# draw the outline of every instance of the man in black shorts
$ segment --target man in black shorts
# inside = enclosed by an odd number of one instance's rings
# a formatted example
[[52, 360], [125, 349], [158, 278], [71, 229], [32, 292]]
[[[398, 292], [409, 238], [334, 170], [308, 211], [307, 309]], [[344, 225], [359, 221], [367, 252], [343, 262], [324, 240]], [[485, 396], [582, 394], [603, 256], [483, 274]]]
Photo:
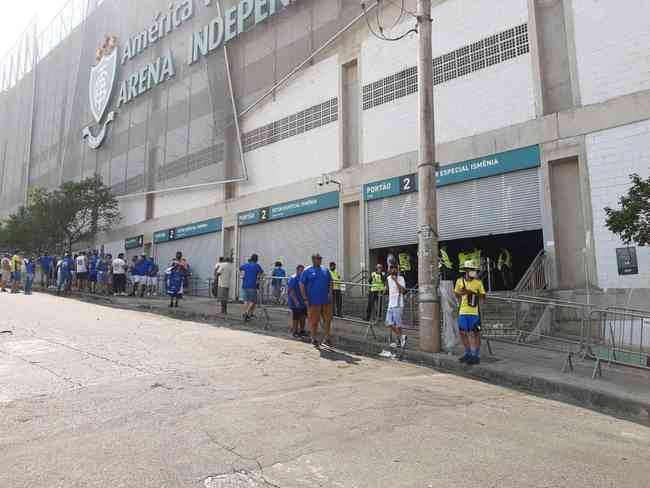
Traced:
[[304, 270], [304, 266], [299, 264], [296, 268], [296, 273], [288, 280], [288, 302], [291, 312], [291, 333], [294, 338], [298, 338], [306, 336], [305, 325], [307, 310], [304, 300], [300, 291], [300, 278]]

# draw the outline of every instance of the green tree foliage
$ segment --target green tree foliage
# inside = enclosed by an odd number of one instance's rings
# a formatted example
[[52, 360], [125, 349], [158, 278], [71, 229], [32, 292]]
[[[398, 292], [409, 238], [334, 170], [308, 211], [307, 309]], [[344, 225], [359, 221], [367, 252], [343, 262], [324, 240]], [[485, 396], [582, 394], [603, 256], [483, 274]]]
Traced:
[[618, 209], [604, 208], [607, 216], [606, 225], [609, 230], [620, 237], [623, 242], [627, 245], [634, 243], [640, 246], [646, 246], [650, 244], [650, 178], [644, 180], [637, 174], [632, 174], [630, 177], [632, 185], [627, 195], [622, 196], [619, 200], [620, 208]]
[[17, 213], [9, 216], [0, 229], [0, 246], [9, 249], [20, 249], [26, 252], [36, 254], [46, 251], [71, 251], [75, 244], [91, 240], [97, 233], [109, 230], [120, 221], [119, 204], [97, 175], [79, 182], [67, 182], [58, 189], [53, 191], [37, 189], [31, 191], [26, 205], [20, 208]]

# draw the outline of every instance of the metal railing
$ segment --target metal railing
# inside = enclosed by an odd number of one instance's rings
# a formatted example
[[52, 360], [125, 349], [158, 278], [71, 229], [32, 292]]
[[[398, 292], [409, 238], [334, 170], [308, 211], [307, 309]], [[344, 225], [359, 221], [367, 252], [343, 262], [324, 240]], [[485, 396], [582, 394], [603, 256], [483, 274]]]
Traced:
[[535, 258], [519, 282], [514, 289], [514, 293], [529, 292], [534, 292], [550, 288], [549, 287], [549, 280], [550, 274], [549, 261], [544, 250], [542, 250]]
[[650, 370], [650, 312], [644, 311], [627, 310], [619, 307], [609, 307], [611, 308], [593, 310], [590, 315], [589, 326], [585, 331], [588, 356], [596, 361]]

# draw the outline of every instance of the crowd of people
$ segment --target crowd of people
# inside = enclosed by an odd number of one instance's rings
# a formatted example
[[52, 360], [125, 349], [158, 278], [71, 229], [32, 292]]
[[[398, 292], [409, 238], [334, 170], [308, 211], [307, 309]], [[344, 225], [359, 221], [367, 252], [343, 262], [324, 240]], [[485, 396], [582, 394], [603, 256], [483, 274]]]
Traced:
[[[17, 293], [21, 291], [30, 296], [37, 267], [40, 271], [41, 287], [56, 289], [57, 294], [67, 294], [74, 290], [95, 294], [144, 297], [158, 295], [160, 268], [153, 258], [144, 255], [134, 256], [128, 264], [123, 252], [114, 257], [94, 250], [59, 256], [42, 255], [37, 258], [26, 256], [20, 251], [3, 254], [0, 263], [0, 286], [2, 292]], [[290, 334], [297, 339], [308, 338], [314, 346], [331, 345], [331, 324], [334, 316], [342, 317], [342, 292], [344, 285], [334, 261], [324, 267], [322, 255], [316, 253], [311, 256], [311, 266], [297, 265], [294, 274], [288, 276], [281, 262], [276, 262], [270, 274], [271, 295], [278, 303], [286, 293], [286, 303], [290, 310]], [[408, 340], [402, 321], [407, 284], [398, 264], [390, 261], [387, 274], [380, 263], [368, 278], [368, 298], [365, 317], [368, 322], [383, 309], [382, 300], [387, 299], [386, 315], [383, 321], [396, 339], [390, 346], [404, 349]], [[454, 292], [459, 301], [458, 325], [465, 352], [460, 361], [471, 365], [480, 363], [480, 301], [487, 295], [483, 283], [479, 276], [479, 266], [470, 258], [460, 268], [461, 275], [455, 283]], [[253, 254], [240, 268], [241, 287], [240, 296], [244, 303], [243, 320], [248, 321], [254, 318], [265, 276], [257, 254]], [[169, 307], [176, 308], [188, 287], [192, 271], [187, 258], [179, 251], [164, 271], [164, 289], [170, 300]], [[227, 314], [234, 271], [233, 258], [221, 257], [215, 265], [212, 294], [220, 303], [221, 313]], [[320, 323], [323, 327], [322, 339], [319, 335]]]
[[[128, 264], [124, 253], [119, 253], [116, 257], [96, 251], [82, 251], [76, 254], [66, 253], [60, 256], [44, 254], [36, 258], [24, 255], [21, 251], [16, 251], [13, 255], [5, 252], [0, 263], [1, 291], [6, 292], [9, 287], [13, 293], [23, 292], [31, 295], [33, 282], [38, 270], [41, 288], [56, 289], [57, 294], [68, 294], [72, 291], [87, 292], [93, 294], [121, 296], [154, 296], [159, 294], [159, 282], [160, 268], [153, 258], [144, 255], [134, 256]], [[166, 291], [176, 299], [175, 306], [189, 284], [191, 270], [189, 262], [179, 251], [165, 270]]]

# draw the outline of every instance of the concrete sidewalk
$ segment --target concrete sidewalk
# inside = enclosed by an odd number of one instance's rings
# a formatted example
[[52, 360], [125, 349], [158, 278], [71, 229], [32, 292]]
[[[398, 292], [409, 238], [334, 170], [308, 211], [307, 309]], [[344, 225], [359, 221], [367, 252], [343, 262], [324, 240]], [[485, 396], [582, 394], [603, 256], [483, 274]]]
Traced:
[[[594, 361], [574, 358], [574, 371], [563, 373], [562, 369], [566, 358], [561, 354], [519, 345], [492, 342], [492, 356], [484, 345], [482, 353], [482, 363], [477, 366], [467, 366], [458, 362], [457, 356], [445, 354], [430, 354], [417, 351], [417, 331], [411, 331], [410, 338], [405, 360], [422, 364], [461, 375], [550, 397], [650, 425], [650, 372], [619, 366], [602, 364], [602, 377], [592, 379]], [[227, 317], [218, 313], [219, 305], [213, 298], [186, 297], [181, 301], [178, 309], [169, 308], [166, 298], [109, 297], [74, 293], [71, 297], [107, 306], [143, 311], [175, 318], [209, 323], [214, 325], [241, 329], [279, 336], [288, 336], [288, 310], [280, 308], [264, 307], [268, 315], [261, 309], [256, 311], [257, 318], [247, 323], [241, 319], [243, 306], [237, 303], [229, 304]], [[376, 356], [386, 347], [389, 338], [383, 327], [374, 327], [375, 338], [371, 332], [366, 338], [368, 323], [337, 318], [332, 326], [337, 347], [357, 353]]]

